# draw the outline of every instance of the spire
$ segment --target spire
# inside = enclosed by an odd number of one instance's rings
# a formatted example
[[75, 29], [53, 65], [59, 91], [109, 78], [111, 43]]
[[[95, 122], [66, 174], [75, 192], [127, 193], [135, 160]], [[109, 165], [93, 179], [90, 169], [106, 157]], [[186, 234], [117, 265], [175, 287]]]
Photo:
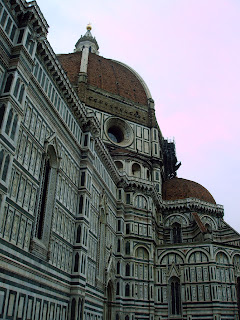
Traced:
[[95, 38], [96, 37], [93, 37], [91, 33], [92, 27], [90, 23], [86, 26], [87, 31], [84, 36], [81, 36], [79, 40], [77, 42], [75, 46], [75, 52], [78, 51], [83, 51], [84, 48], [88, 48], [89, 51], [96, 54], [100, 53], [98, 51], [99, 47], [97, 42]]

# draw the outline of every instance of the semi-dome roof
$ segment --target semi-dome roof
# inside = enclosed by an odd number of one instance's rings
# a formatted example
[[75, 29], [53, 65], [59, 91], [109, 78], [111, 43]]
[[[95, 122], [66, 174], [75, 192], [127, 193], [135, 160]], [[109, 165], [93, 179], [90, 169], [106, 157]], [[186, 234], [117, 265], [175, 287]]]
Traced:
[[175, 177], [175, 178], [165, 181], [163, 184], [162, 192], [163, 200], [176, 200], [190, 198], [196, 198], [213, 204], [217, 204], [216, 203], [214, 199], [208, 190], [201, 185], [193, 181]]
[[[88, 57], [87, 68], [87, 81], [88, 85], [93, 86], [113, 94], [143, 105], [148, 105], [148, 98], [151, 98], [150, 93], [145, 83], [137, 73], [129, 67], [117, 61], [105, 58], [96, 54], [90, 52]], [[82, 52], [76, 52], [68, 54], [61, 54], [57, 56], [67, 74], [71, 83], [76, 86], [78, 83], [82, 54]]]

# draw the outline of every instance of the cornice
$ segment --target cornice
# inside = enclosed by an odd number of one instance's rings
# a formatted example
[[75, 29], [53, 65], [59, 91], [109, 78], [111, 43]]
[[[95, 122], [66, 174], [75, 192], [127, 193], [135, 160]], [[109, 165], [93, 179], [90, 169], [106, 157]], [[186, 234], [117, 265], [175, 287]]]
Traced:
[[118, 186], [122, 188], [126, 191], [137, 191], [141, 192], [146, 195], [152, 197], [153, 200], [157, 208], [160, 209], [162, 206], [162, 200], [161, 196], [157, 191], [154, 185], [151, 181], [144, 180], [144, 181], [133, 179], [125, 174], [122, 174], [121, 177], [122, 178]]
[[72, 110], [75, 116], [81, 123], [87, 123], [86, 111], [84, 106], [79, 99], [68, 78], [59, 61], [58, 60], [56, 55], [50, 45], [47, 39], [42, 40], [38, 42], [37, 52], [39, 56], [41, 56], [43, 62], [57, 85], [61, 91], [68, 105]]
[[100, 136], [100, 124], [97, 118], [94, 113], [95, 112], [88, 112], [86, 115], [86, 123], [84, 125], [84, 131], [86, 131], [91, 132], [93, 137], [96, 138]]
[[208, 213], [219, 217], [223, 217], [224, 215], [224, 208], [222, 205], [216, 204], [212, 204], [208, 202], [203, 201], [196, 198], [187, 198], [187, 199], [163, 201], [162, 204], [162, 208], [164, 211], [183, 210], [190, 211], [196, 210], [197, 212], [201, 211], [208, 212]]
[[26, 2], [25, 0], [8, 0], [4, 2], [9, 6], [9, 7], [17, 20], [20, 26], [22, 25], [31, 24], [33, 30], [39, 35], [45, 36], [47, 35], [49, 26], [41, 11], [39, 7], [35, 1]]
[[[46, 37], [48, 32], [48, 25], [36, 1], [27, 2], [24, 0], [11, 0], [6, 2], [19, 24], [25, 26], [29, 25], [35, 33], [32, 40], [37, 41], [37, 50], [36, 55], [40, 57], [41, 61], [51, 76], [56, 85], [59, 89], [68, 106], [69, 106], [73, 113], [84, 132], [87, 128], [95, 137], [99, 136], [99, 123], [94, 113], [88, 114], [85, 105], [80, 100], [69, 80], [58, 59]], [[107, 158], [110, 158], [109, 154]]]

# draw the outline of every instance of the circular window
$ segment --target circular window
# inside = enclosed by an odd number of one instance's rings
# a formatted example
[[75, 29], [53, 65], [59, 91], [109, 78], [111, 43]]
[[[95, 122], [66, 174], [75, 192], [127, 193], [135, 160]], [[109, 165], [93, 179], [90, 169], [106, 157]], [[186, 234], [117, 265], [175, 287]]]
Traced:
[[119, 127], [115, 126], [113, 126], [108, 129], [108, 136], [112, 141], [116, 143], [120, 143], [124, 140], [124, 136], [122, 131]]
[[130, 145], [133, 141], [133, 136], [134, 138], [133, 132], [133, 128], [132, 130], [131, 126], [121, 119], [117, 118], [110, 118], [106, 121], [105, 126], [105, 133], [107, 137], [112, 143], [125, 147]]

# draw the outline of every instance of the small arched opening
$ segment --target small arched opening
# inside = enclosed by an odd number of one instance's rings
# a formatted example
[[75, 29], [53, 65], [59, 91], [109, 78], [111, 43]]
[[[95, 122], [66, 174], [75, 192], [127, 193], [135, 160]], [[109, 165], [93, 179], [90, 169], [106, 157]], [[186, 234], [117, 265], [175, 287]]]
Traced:
[[77, 234], [76, 239], [76, 243], [80, 243], [81, 237], [81, 226], [80, 224], [77, 228]]
[[131, 242], [127, 241], [125, 247], [125, 252], [126, 254], [130, 254], [130, 243]]
[[117, 274], [120, 274], [120, 262], [118, 260], [117, 267]]
[[130, 287], [128, 283], [127, 283], [125, 287], [125, 297], [129, 297], [130, 295]]
[[130, 276], [130, 266], [127, 262], [126, 267], [125, 274], [126, 276]]
[[10, 129], [12, 122], [13, 115], [13, 111], [11, 108], [8, 115], [8, 117], [5, 129], [5, 133], [8, 134], [9, 134]]
[[13, 141], [15, 139], [16, 129], [17, 129], [18, 117], [16, 114], [14, 117], [12, 128], [11, 131], [10, 137]]
[[141, 168], [139, 164], [135, 163], [132, 165], [132, 175], [138, 178], [142, 177], [141, 176]]
[[123, 163], [120, 161], [115, 161], [115, 164], [117, 168], [120, 172], [123, 172]]
[[5, 105], [1, 105], [0, 110], [0, 129], [2, 126], [3, 120], [5, 113], [6, 108]]
[[19, 100], [20, 103], [22, 103], [24, 93], [25, 87], [23, 83], [21, 86], [21, 87], [18, 100]]
[[146, 172], [146, 176], [147, 180], [151, 180], [151, 177], [149, 169], [147, 169]]
[[17, 97], [20, 85], [20, 78], [18, 78], [15, 85], [14, 92], [15, 93], [13, 93], [15, 97]]
[[116, 295], [119, 295], [120, 291], [120, 286], [119, 282], [117, 282], [116, 291]]
[[10, 91], [13, 80], [13, 74], [12, 74], [8, 75], [8, 76], [4, 90], [4, 93], [6, 93]]
[[212, 226], [210, 224], [206, 223], [205, 226], [208, 233], [212, 233]]
[[1, 177], [3, 181], [6, 181], [7, 177], [8, 170], [10, 161], [10, 157], [8, 154], [5, 159], [5, 162], [3, 168], [2, 177]]
[[79, 254], [77, 253], [75, 254], [74, 265], [74, 272], [78, 272], [79, 268]]

